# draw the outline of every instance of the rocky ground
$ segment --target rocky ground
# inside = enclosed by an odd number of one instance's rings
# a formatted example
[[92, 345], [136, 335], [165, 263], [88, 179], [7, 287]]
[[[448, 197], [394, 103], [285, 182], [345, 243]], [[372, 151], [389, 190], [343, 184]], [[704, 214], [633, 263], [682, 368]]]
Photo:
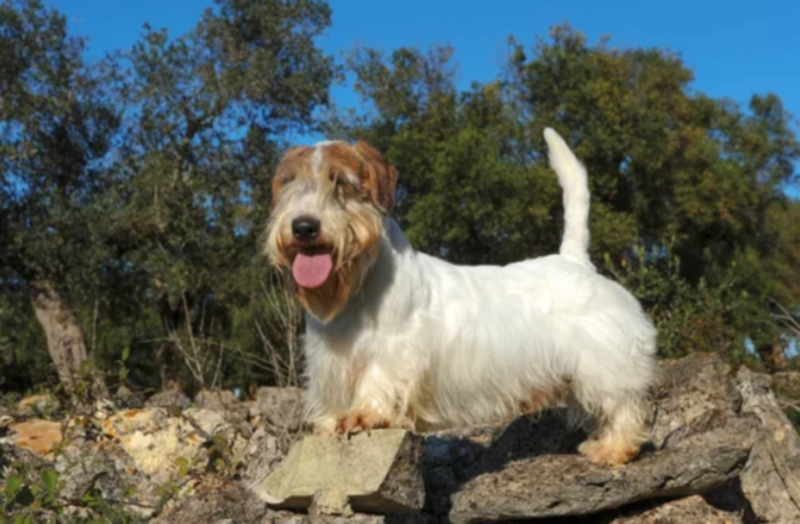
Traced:
[[255, 401], [239, 403], [230, 392], [203, 392], [192, 400], [177, 392], [158, 394], [143, 404], [125, 390], [86, 416], [71, 416], [50, 396], [31, 397], [0, 411], [0, 522], [124, 522], [240, 524], [282, 522], [488, 522], [497, 520], [569, 523], [800, 523], [800, 439], [771, 392], [771, 378], [742, 369], [735, 373], [714, 355], [698, 354], [661, 364], [659, 385], [653, 390], [652, 441], [639, 459], [622, 468], [594, 466], [575, 452], [585, 433], [569, 425], [559, 409], [497, 425], [418, 435], [389, 429], [347, 438], [303, 436], [301, 429], [299, 392], [293, 389], [261, 388]]

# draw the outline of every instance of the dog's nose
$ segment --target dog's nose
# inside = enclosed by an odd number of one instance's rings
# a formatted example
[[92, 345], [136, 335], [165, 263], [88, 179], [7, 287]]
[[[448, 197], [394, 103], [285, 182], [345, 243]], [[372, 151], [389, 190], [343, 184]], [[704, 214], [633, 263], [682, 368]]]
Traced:
[[319, 235], [321, 225], [319, 220], [315, 218], [306, 216], [297, 218], [292, 221], [292, 231], [295, 238], [302, 242], [311, 242], [317, 239]]

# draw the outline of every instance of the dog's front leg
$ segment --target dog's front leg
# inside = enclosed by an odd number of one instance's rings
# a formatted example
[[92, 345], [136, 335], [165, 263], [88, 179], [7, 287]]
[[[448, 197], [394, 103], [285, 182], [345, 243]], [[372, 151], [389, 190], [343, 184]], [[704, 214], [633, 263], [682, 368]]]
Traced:
[[385, 428], [393, 427], [398, 425], [398, 401], [403, 397], [402, 392], [397, 391], [396, 383], [390, 380], [380, 367], [373, 365], [364, 371], [356, 385], [350, 410], [338, 419], [337, 426], [337, 431], [346, 434]]

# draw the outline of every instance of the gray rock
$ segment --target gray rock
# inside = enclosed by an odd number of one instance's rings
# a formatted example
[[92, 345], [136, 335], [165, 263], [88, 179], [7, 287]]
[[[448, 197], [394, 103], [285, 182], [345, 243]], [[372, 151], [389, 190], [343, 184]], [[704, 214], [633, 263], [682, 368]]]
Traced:
[[725, 511], [716, 508], [710, 504], [701, 496], [695, 495], [689, 497], [667, 502], [647, 510], [614, 519], [610, 522], [614, 524], [687, 524], [693, 523], [712, 524], [743, 524], [743, 519], [738, 513]]
[[248, 438], [252, 437], [252, 428], [248, 421], [249, 415], [248, 407], [237, 400], [232, 391], [226, 390], [204, 390], [195, 395], [195, 403], [199, 408], [220, 413], [228, 423], [232, 425], [243, 437]]
[[[347, 515], [351, 510], [386, 514], [416, 512], [422, 509], [425, 495], [421, 468], [422, 438], [402, 430], [382, 430], [369, 433], [360, 433], [349, 438], [330, 436], [309, 436], [294, 445], [284, 462], [253, 491], [273, 507], [307, 510], [311, 505], [312, 499], [321, 491], [329, 492], [325, 497], [326, 512]], [[335, 500], [341, 501], [339, 510], [330, 506]]]
[[743, 400], [742, 412], [755, 414], [761, 424], [762, 436], [754, 447], [750, 458], [741, 476], [742, 489], [750, 504], [755, 515], [763, 522], [775, 523], [792, 522], [800, 522], [800, 438], [778, 405], [773, 394], [769, 388], [770, 377], [751, 372], [746, 368], [742, 368], [737, 375], [737, 386]]
[[150, 524], [195, 524], [221, 522], [230, 522], [234, 524], [259, 524], [266, 521], [269, 512], [265, 503], [239, 483], [231, 483], [221, 486], [200, 486], [183, 500], [167, 509], [157, 518], [153, 520]]
[[144, 406], [147, 408], [161, 408], [182, 410], [188, 408], [191, 402], [188, 396], [180, 390], [175, 389], [160, 392], [153, 395], [145, 401]]
[[284, 459], [285, 455], [279, 447], [277, 437], [268, 433], [264, 428], [260, 426], [253, 434], [249, 440], [242, 454], [238, 467], [240, 478], [246, 486], [253, 488], [264, 481]]
[[64, 485], [60, 495], [63, 499], [80, 500], [83, 494], [95, 489], [106, 502], [123, 505], [130, 511], [148, 517], [156, 510], [159, 500], [156, 486], [148, 477], [138, 470], [132, 458], [119, 447], [111, 443], [96, 445], [88, 442], [78, 446], [70, 446], [56, 457], [54, 467]]
[[738, 411], [740, 401], [729, 366], [717, 354], [695, 353], [681, 359], [660, 361], [658, 368], [658, 382], [653, 392], [653, 409], [651, 436], [654, 446], [659, 449], [672, 433], [692, 424], [696, 418], [707, 417], [709, 413], [717, 411], [732, 414]]
[[453, 522], [467, 522], [488, 519], [534, 518], [589, 514], [650, 498], [672, 497], [706, 492], [736, 476], [744, 466], [756, 436], [754, 420], [745, 418], [730, 418], [725, 426], [683, 441], [681, 446], [658, 451], [620, 468], [610, 468], [593, 464], [584, 458], [573, 455], [548, 455], [512, 462], [499, 471], [483, 474], [470, 481], [454, 495], [450, 517]]
[[259, 417], [267, 430], [274, 434], [287, 433], [297, 433], [302, 427], [302, 393], [300, 388], [289, 387], [285, 388], [275, 387], [263, 387], [258, 389], [256, 397], [255, 411], [254, 415]]

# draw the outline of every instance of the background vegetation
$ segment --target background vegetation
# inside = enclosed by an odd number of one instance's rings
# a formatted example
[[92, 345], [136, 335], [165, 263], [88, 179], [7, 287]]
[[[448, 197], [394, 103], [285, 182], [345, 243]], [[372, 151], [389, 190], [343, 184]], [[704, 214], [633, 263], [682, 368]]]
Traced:
[[[302, 365], [297, 337], [302, 315], [286, 298], [259, 251], [270, 196], [270, 174], [290, 134], [317, 130], [333, 138], [366, 139], [383, 151], [400, 172], [396, 215], [415, 247], [459, 263], [503, 263], [556, 250], [562, 229], [560, 188], [544, 160], [543, 127], [552, 126], [567, 137], [590, 169], [592, 257], [602, 271], [626, 284], [644, 303], [660, 329], [659, 354], [669, 358], [697, 350], [718, 352], [731, 362], [771, 370], [794, 368], [800, 300], [800, 204], [784, 193], [797, 179], [795, 163], [800, 153], [794, 122], [775, 94], [755, 94], [747, 107], [693, 91], [692, 74], [676, 54], [660, 49], [615, 49], [603, 41], [590, 44], [577, 30], [561, 25], [531, 44], [509, 40], [509, 61], [494, 81], [457, 88], [452, 48], [355, 49], [343, 59], [325, 55], [315, 40], [330, 24], [331, 11], [322, 0], [216, 0], [187, 35], [174, 35], [146, 27], [138, 43], [95, 62], [86, 61], [86, 41], [68, 33], [65, 17], [37, 0], [0, 0], [0, 390], [22, 392], [60, 382], [70, 388], [77, 373], [93, 373], [99, 395], [123, 382], [141, 391], [178, 387], [191, 392], [203, 387], [250, 388], [263, 384], [293, 384]], [[355, 113], [332, 108], [327, 93], [348, 72], [368, 111]], [[130, 372], [118, 373], [121, 359]]]

